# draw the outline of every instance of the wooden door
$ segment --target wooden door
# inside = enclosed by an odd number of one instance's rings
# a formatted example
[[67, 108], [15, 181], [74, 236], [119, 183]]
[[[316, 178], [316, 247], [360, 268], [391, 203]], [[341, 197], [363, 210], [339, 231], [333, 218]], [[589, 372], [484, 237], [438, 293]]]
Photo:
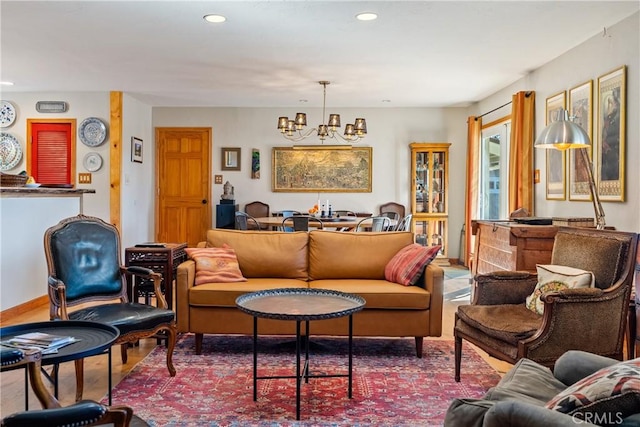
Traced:
[[187, 242], [190, 248], [205, 239], [206, 230], [210, 229], [212, 222], [210, 165], [211, 139], [211, 128], [156, 128], [157, 169], [156, 178], [157, 184], [156, 241], [175, 243]]

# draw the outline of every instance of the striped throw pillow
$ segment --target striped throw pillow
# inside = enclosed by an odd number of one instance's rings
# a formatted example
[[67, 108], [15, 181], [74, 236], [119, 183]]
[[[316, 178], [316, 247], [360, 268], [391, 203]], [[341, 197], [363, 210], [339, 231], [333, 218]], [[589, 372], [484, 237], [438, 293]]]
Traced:
[[194, 260], [196, 264], [196, 270], [195, 285], [218, 282], [218, 283], [237, 282], [247, 281], [240, 269], [235, 251], [231, 248], [220, 248], [215, 247], [211, 248], [186, 248], [185, 250], [190, 258]]
[[410, 244], [401, 249], [387, 264], [385, 268], [385, 280], [407, 286], [415, 285], [419, 279], [426, 265], [433, 260], [441, 249], [441, 245], [433, 246], [422, 246], [418, 244]]

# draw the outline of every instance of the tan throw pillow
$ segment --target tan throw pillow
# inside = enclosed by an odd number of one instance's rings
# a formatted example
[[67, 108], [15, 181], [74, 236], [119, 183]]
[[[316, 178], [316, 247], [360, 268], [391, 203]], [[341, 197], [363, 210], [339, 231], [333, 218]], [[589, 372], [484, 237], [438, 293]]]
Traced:
[[196, 264], [196, 270], [195, 285], [199, 285], [205, 283], [211, 283], [215, 282], [222, 283], [247, 281], [240, 270], [235, 251], [231, 248], [226, 247], [224, 248], [186, 248], [185, 250], [190, 258], [194, 260]]
[[420, 277], [426, 265], [432, 261], [436, 256], [441, 248], [441, 246], [423, 246], [416, 244], [410, 244], [399, 250], [393, 258], [389, 261], [385, 267], [385, 280], [407, 286], [415, 285]]
[[537, 265], [538, 282], [532, 294], [526, 298], [526, 304], [527, 308], [541, 315], [543, 314], [544, 309], [544, 305], [540, 298], [544, 293], [566, 289], [585, 288], [594, 287], [594, 276], [592, 272], [561, 265]]

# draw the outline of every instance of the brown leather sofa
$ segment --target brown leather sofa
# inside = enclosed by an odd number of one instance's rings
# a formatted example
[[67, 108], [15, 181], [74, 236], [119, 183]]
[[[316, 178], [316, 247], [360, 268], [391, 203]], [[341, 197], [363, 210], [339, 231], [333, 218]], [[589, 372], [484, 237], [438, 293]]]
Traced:
[[[245, 293], [269, 289], [306, 287], [334, 290], [361, 295], [366, 301], [365, 308], [353, 316], [353, 336], [415, 337], [417, 356], [422, 357], [423, 337], [441, 335], [443, 299], [443, 269], [430, 262], [416, 286], [406, 286], [386, 281], [384, 274], [386, 264], [401, 248], [413, 243], [413, 234], [409, 232], [354, 233], [348, 232], [317, 231], [305, 232], [248, 231], [213, 229], [206, 232], [206, 241], [197, 246], [222, 247], [225, 243], [235, 250], [241, 271], [248, 281], [229, 283], [208, 283], [195, 286], [195, 261], [188, 260], [178, 266], [176, 292], [178, 331], [195, 333], [197, 354], [201, 354], [203, 334], [253, 334], [253, 318], [237, 309], [235, 299]], [[348, 318], [340, 318], [311, 322], [309, 327], [314, 335], [346, 336], [348, 332]], [[273, 335], [295, 335], [295, 322], [260, 318], [259, 333]]]

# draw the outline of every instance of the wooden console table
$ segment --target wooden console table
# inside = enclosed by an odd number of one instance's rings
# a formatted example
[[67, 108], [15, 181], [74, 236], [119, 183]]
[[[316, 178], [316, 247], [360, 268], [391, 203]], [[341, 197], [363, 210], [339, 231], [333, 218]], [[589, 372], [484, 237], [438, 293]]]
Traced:
[[[166, 298], [169, 310], [173, 308], [173, 281], [176, 276], [177, 266], [187, 259], [185, 249], [188, 243], [167, 243], [159, 244], [143, 244], [125, 249], [125, 266], [138, 266], [148, 268], [162, 275], [163, 279], [162, 288]], [[153, 285], [152, 281], [145, 279], [134, 279], [129, 281], [127, 292], [130, 300], [133, 301], [143, 295], [145, 299], [145, 303], [149, 304], [149, 299], [153, 292]]]
[[472, 221], [472, 232], [475, 236], [475, 242], [473, 266], [473, 274], [481, 274], [501, 270], [515, 271], [515, 270], [536, 272], [536, 264], [549, 264], [555, 236], [558, 228], [554, 226], [538, 225], [527, 225], [506, 221]]

